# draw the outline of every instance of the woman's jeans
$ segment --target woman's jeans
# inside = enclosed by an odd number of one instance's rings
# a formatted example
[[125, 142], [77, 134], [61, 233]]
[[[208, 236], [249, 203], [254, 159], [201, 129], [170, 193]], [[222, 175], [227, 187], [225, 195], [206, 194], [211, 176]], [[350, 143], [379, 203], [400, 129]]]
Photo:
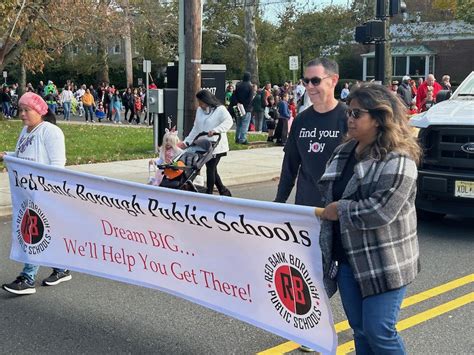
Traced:
[[67, 102], [63, 102], [64, 118], [65, 120], [69, 120], [70, 116], [71, 108], [71, 102], [69, 101]]
[[362, 298], [359, 286], [354, 277], [353, 272], [349, 264], [343, 263], [339, 265], [337, 278], [337, 282], [343, 306], [350, 325], [353, 330], [356, 353], [358, 355], [375, 354], [379, 355], [388, 354], [393, 355], [406, 354], [403, 342], [396, 330], [395, 326], [397, 322], [401, 304], [405, 294], [406, 290], [405, 286], [398, 289], [367, 297]]
[[54, 103], [48, 103], [47, 105], [51, 112], [55, 114], [56, 114], [56, 109], [57, 105]]
[[83, 105], [83, 106], [85, 113], [85, 121], [87, 122], [90, 115], [90, 120], [93, 121], [93, 114], [94, 116], [93, 110], [91, 105]]
[[9, 102], [2, 102], [3, 112], [6, 117], [10, 117], [11, 113], [11, 103]]
[[[24, 264], [24, 266], [23, 271], [19, 274], [26, 277], [30, 282], [34, 283], [35, 281], [36, 276], [40, 266], [38, 265], [28, 264]], [[66, 270], [67, 269], [62, 269], [54, 268], [52, 269], [58, 272], [65, 272]]]
[[120, 109], [119, 111], [119, 109], [115, 109], [114, 117], [114, 121], [117, 123], [119, 123], [121, 119]]

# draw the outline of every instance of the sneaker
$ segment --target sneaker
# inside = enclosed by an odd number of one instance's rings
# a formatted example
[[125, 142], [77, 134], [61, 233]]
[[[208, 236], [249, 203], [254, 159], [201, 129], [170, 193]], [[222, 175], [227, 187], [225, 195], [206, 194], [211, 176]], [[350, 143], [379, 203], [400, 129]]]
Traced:
[[53, 270], [53, 273], [47, 278], [43, 280], [43, 286], [53, 286], [57, 285], [62, 282], [68, 281], [72, 279], [72, 276], [69, 270], [63, 271], [65, 272]]
[[2, 287], [5, 291], [18, 295], [23, 295], [32, 294], [36, 293], [34, 282], [30, 282], [25, 276], [21, 275], [19, 276], [18, 276], [16, 280], [9, 284], [3, 284]]
[[301, 345], [299, 349], [300, 350], [303, 352], [315, 352], [315, 350], [309, 347], [302, 345]]

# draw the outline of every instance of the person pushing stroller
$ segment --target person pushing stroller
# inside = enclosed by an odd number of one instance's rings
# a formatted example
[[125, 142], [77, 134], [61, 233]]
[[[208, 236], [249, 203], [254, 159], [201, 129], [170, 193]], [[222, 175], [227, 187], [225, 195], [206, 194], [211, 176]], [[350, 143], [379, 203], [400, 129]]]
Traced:
[[232, 118], [225, 106], [218, 100], [216, 96], [211, 93], [207, 90], [200, 90], [196, 95], [199, 107], [197, 109], [193, 127], [191, 131], [184, 141], [179, 143], [178, 146], [184, 149], [192, 144], [197, 136], [202, 132], [208, 132], [208, 137], [213, 137], [216, 132], [221, 134], [220, 140], [215, 147], [213, 153], [213, 158], [206, 162], [206, 194], [213, 194], [214, 184], [217, 188], [220, 195], [231, 196], [231, 192], [222, 182], [217, 170], [217, 166], [221, 158], [226, 155], [229, 150], [228, 140], [226, 133], [232, 126], [233, 122]]

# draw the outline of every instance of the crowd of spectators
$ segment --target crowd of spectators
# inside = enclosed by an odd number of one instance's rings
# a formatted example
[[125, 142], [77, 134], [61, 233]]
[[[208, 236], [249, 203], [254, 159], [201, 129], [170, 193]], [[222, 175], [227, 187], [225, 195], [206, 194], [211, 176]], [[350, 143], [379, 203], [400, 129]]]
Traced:
[[[126, 123], [147, 124], [144, 113], [146, 109], [146, 91], [145, 87], [133, 88], [130, 87], [121, 91], [113, 85], [105, 82], [97, 86], [84, 84], [77, 85], [69, 79], [62, 88], [58, 88], [54, 82], [50, 80], [45, 85], [43, 81], [39, 82], [36, 88], [29, 82], [26, 87], [26, 92], [33, 92], [39, 95], [44, 99], [51, 111], [58, 115], [62, 115], [64, 120], [70, 120], [72, 114], [84, 118], [86, 122], [109, 121], [118, 124]], [[0, 98], [2, 105], [2, 113], [8, 119], [17, 116], [18, 89], [18, 84], [14, 84], [10, 86], [4, 85], [1, 92]], [[149, 88], [153, 89], [157, 88], [152, 80]]]

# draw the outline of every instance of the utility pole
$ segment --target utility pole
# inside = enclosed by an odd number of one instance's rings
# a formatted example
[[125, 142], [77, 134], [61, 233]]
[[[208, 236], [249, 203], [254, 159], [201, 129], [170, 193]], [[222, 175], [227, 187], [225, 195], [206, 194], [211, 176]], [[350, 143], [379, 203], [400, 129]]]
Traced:
[[[402, 13], [406, 11], [406, 4], [400, 0], [376, 0], [376, 19], [367, 22], [360, 26], [356, 26], [355, 37], [355, 41], [359, 43], [375, 45], [375, 80], [383, 84], [387, 84], [390, 78], [391, 60], [390, 46], [387, 51], [387, 18], [392, 17], [398, 13]], [[389, 5], [389, 10], [387, 15], [387, 1]], [[389, 70], [385, 70], [387, 66], [389, 66]]]
[[386, 42], [386, 23], [386, 0], [377, 0], [376, 5], [376, 19], [382, 21], [383, 23], [382, 27], [383, 29], [382, 39], [375, 42], [375, 80], [380, 82], [383, 84], [387, 84], [385, 81], [385, 74]]
[[[202, 4], [201, 0], [188, 0], [184, 2], [184, 41], [185, 45], [184, 62], [184, 121], [184, 137], [190, 132], [193, 126], [197, 106], [195, 96], [201, 85], [201, 64], [202, 42]], [[182, 59], [181, 56], [179, 59], [181, 64]]]

